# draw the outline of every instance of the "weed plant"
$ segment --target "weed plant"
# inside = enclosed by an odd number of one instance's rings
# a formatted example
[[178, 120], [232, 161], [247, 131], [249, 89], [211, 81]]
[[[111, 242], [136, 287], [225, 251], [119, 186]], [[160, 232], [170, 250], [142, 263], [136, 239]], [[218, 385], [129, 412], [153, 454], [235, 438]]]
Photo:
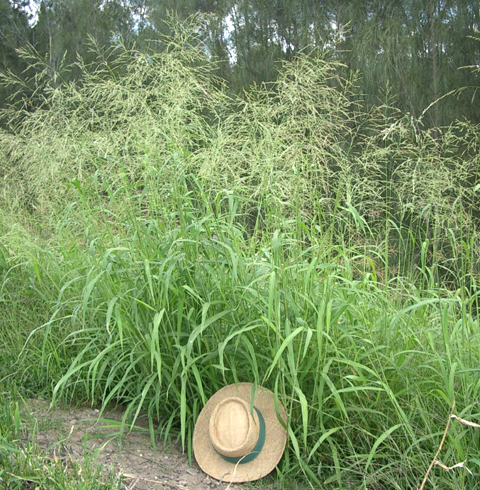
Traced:
[[[354, 80], [339, 77], [344, 70], [327, 50], [301, 56], [282, 65], [276, 84], [255, 87], [242, 99], [233, 98], [212, 74], [214, 66], [188, 26], [178, 26], [160, 54], [118, 48], [100, 55], [94, 65], [77, 64], [84, 77], [76, 84], [66, 84], [30, 52], [24, 51], [37, 71], [22, 87], [11, 77], [5, 80], [26, 92], [22, 105], [13, 105], [3, 113], [9, 128], [0, 133], [3, 185], [0, 221], [1, 326], [0, 379], [13, 377], [31, 392], [44, 391], [54, 398], [103, 405], [114, 402], [126, 408], [122, 426], [126, 431], [144, 409], [148, 415], [152, 442], [178, 436], [190, 459], [192, 432], [196, 418], [208, 397], [227, 383], [249, 381], [271, 388], [287, 410], [288, 446], [276, 476], [282, 482], [303, 479], [318, 488], [416, 489], [439, 444], [451, 405], [455, 399], [459, 416], [479, 421], [480, 357], [478, 230], [479, 129], [464, 121], [430, 131], [396, 111], [391, 100], [364, 114]], [[462, 469], [450, 472], [435, 470], [430, 479], [435, 488], [474, 488], [480, 467], [478, 431], [453, 423], [442, 457], [445, 464], [466, 460], [474, 476]], [[33, 95], [44, 102], [33, 110], [28, 105]]]
[[5, 490], [42, 489], [48, 489], [52, 488], [78, 490], [115, 490], [121, 488], [121, 482], [111, 473], [106, 476], [102, 475], [100, 468], [95, 468], [93, 454], [87, 454], [82, 464], [69, 455], [58, 457], [57, 452], [62, 453], [61, 441], [44, 452], [39, 448], [35, 440], [38, 421], [29, 415], [28, 408], [23, 399], [11, 384], [12, 390], [0, 393], [0, 487]]

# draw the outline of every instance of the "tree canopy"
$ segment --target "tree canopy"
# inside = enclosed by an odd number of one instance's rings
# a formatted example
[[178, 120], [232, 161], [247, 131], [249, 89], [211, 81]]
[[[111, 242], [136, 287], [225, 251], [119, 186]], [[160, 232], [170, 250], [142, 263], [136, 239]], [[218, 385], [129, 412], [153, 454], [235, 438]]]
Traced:
[[[182, 20], [199, 13], [203, 14], [201, 38], [210, 57], [218, 61], [217, 75], [227, 80], [232, 90], [240, 92], [254, 83], [271, 82], [276, 79], [281, 61], [291, 59], [301, 51], [326, 46], [334, 50], [337, 60], [346, 65], [345, 73], [359, 73], [358, 81], [367, 108], [393, 99], [396, 106], [427, 127], [446, 125], [456, 119], [468, 119], [478, 123], [480, 113], [474, 91], [479, 86], [480, 46], [480, 0], [432, 0], [428, 2], [404, 1], [381, 2], [377, 0], [341, 1], [227, 0], [0, 0], [0, 72], [11, 71], [21, 78], [26, 64], [18, 55], [17, 49], [30, 44], [53, 70], [59, 70], [63, 60], [68, 66], [80, 56], [86, 63], [96, 58], [91, 49], [93, 43], [100, 49], [107, 49], [119, 43], [156, 50], [162, 50], [162, 35], [169, 33], [169, 18], [173, 15]], [[13, 92], [11, 88], [3, 87], [0, 94], [2, 101]], [[68, 81], [78, 77], [74, 68], [62, 77]]]

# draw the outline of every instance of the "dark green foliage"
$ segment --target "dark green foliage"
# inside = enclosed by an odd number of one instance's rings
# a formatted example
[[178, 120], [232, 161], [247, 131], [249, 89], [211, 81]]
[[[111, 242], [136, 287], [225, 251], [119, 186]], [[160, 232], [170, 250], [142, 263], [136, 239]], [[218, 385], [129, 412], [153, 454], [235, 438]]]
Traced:
[[[31, 30], [28, 24], [28, 17], [22, 9], [29, 1], [18, 2], [14, 2], [13, 5], [7, 0], [0, 0], [0, 73], [4, 73], [10, 71], [19, 77], [27, 66], [15, 51], [33, 40]], [[4, 88], [0, 86], [0, 109], [6, 106], [6, 98], [12, 95], [11, 90]]]
[[[418, 127], [446, 126], [457, 119], [478, 122], [478, 101], [475, 97], [475, 89], [480, 85], [478, 67], [480, 62], [478, 42], [480, 2], [472, 1], [433, 0], [429, 2], [407, 1], [383, 2], [366, 0], [351, 2], [271, 1], [195, 0], [169, 1], [141, 0], [42, 0], [29, 24], [27, 20], [34, 6], [32, 1], [15, 2], [2, 0], [0, 6], [0, 71], [10, 69], [20, 77], [25, 66], [14, 50], [30, 42], [54, 72], [60, 71], [65, 81], [77, 80], [82, 71], [72, 65], [67, 73], [61, 69], [65, 61], [68, 66], [80, 56], [87, 64], [96, 58], [90, 49], [92, 41], [102, 52], [120, 43], [160, 51], [165, 48], [161, 37], [172, 33], [169, 23], [172, 14], [182, 22], [192, 15], [203, 14], [202, 43], [209, 57], [217, 61], [216, 74], [228, 81], [230, 90], [239, 94], [253, 83], [270, 82], [276, 80], [278, 63], [289, 59], [303, 51], [328, 45], [335, 49], [336, 59], [348, 66], [342, 72], [347, 79], [350, 72], [358, 72], [357, 82], [367, 107], [372, 107], [385, 99], [385, 94], [395, 99], [395, 105], [412, 116]], [[472, 66], [474, 70], [459, 70], [465, 66]]]

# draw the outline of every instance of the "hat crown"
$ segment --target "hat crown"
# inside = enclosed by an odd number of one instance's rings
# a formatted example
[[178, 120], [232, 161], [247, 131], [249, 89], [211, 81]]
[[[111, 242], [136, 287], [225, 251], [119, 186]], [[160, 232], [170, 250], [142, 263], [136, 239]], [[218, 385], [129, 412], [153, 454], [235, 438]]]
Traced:
[[259, 420], [255, 410], [251, 413], [249, 404], [240, 398], [236, 397], [231, 397], [223, 400], [216, 407], [211, 416], [209, 425], [210, 439], [217, 452], [227, 457], [241, 457], [250, 453], [257, 443], [259, 436]]

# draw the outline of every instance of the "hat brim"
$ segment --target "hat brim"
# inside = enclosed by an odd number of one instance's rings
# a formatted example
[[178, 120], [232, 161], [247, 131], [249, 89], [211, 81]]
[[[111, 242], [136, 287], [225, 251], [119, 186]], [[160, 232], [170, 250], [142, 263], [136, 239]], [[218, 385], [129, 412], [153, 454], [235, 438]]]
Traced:
[[[195, 458], [201, 469], [215, 479], [227, 482], [243, 482], [257, 480], [265, 476], [273, 470], [281, 459], [285, 448], [287, 437], [286, 431], [280, 422], [275, 412], [274, 394], [269, 389], [257, 386], [253, 404], [264, 416], [266, 430], [265, 443], [260, 453], [253, 461], [243, 464], [235, 464], [227, 462], [216, 451], [211, 443], [209, 435], [209, 422], [213, 411], [219, 402], [230, 397], [238, 397], [250, 403], [253, 383], [240, 383], [239, 384], [226, 386], [213, 395], [208, 401], [198, 417], [193, 434], [193, 447]], [[280, 402], [278, 405], [281, 418], [286, 422], [286, 413]]]

